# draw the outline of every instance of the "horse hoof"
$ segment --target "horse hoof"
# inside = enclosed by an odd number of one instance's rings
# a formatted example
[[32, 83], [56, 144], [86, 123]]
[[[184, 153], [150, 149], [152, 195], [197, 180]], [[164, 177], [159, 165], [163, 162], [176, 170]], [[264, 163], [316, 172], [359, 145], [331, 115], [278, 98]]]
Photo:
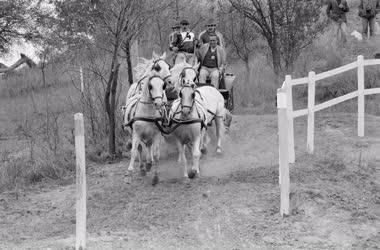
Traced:
[[219, 156], [220, 155], [222, 154], [222, 151], [220, 147], [217, 147], [216, 152]]
[[129, 170], [124, 176], [124, 182], [127, 184], [131, 184], [132, 180], [132, 174]]
[[191, 179], [194, 179], [199, 177], [199, 173], [197, 171], [193, 170], [192, 170], [188, 173], [188, 177]]
[[146, 176], [147, 173], [145, 169], [141, 169], [140, 172], [140, 176]]
[[146, 171], [149, 172], [151, 170], [152, 166], [152, 162], [147, 162], [146, 165]]
[[132, 142], [130, 141], [128, 141], [126, 145], [126, 150], [129, 151], [132, 149]]
[[206, 155], [208, 151], [207, 152], [207, 148], [202, 148], [201, 151], [202, 154]]
[[159, 179], [160, 178], [156, 175], [155, 175], [152, 180], [152, 184], [154, 187], [157, 183], [158, 185]]

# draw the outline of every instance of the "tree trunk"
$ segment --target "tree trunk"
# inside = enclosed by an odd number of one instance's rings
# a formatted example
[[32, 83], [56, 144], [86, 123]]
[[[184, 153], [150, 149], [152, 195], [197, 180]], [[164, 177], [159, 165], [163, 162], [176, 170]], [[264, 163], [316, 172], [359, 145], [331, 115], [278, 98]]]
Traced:
[[164, 50], [164, 44], [163, 39], [161, 26], [159, 18], [157, 16], [156, 20], [158, 33], [159, 35], [160, 49], [160, 53], [162, 54]]
[[274, 46], [271, 46], [272, 57], [272, 61], [275, 75], [276, 75], [276, 86], [278, 86], [280, 85], [281, 71], [281, 66], [280, 53], [276, 45], [272, 45]]
[[276, 86], [280, 85], [281, 64], [281, 60], [278, 42], [278, 38], [277, 31], [275, 23], [275, 13], [273, 5], [273, 0], [268, 0], [269, 13], [271, 29], [272, 33], [271, 41], [268, 41], [272, 52], [272, 60], [275, 76], [276, 74]]
[[[244, 93], [249, 93], [249, 89], [251, 84], [250, 81], [250, 75], [251, 69], [249, 63], [249, 57], [246, 57], [244, 60], [245, 70], [244, 81], [245, 79], [244, 89]], [[246, 107], [248, 105], [252, 103], [252, 98], [249, 94], [245, 94], [244, 97], [243, 99], [242, 97], [242, 105]]]
[[116, 131], [115, 120], [116, 100], [116, 94], [118, 79], [118, 75], [120, 63], [116, 67], [113, 77], [111, 89], [110, 102], [110, 113], [109, 120], [110, 124], [109, 143], [109, 151], [111, 155], [115, 155], [116, 153]]
[[248, 58], [244, 60], [246, 73], [245, 76], [245, 80], [246, 82], [245, 81], [246, 85], [250, 80], [250, 69], [251, 71], [249, 63], [249, 58]]
[[130, 41], [128, 40], [126, 40], [124, 44], [124, 50], [126, 55], [127, 65], [128, 75], [128, 79], [129, 85], [132, 85], [133, 83], [133, 76], [132, 65], [131, 56], [130, 45]]

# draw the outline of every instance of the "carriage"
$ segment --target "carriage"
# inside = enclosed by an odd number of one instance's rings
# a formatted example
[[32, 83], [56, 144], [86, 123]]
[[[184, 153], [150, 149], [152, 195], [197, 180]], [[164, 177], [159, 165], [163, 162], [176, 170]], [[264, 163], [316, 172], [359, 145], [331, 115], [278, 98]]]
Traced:
[[[235, 79], [235, 75], [233, 73], [227, 72], [222, 72], [220, 75], [218, 87], [219, 92], [223, 95], [225, 102], [225, 108], [232, 112], [234, 109], [233, 88], [233, 84]], [[196, 58], [194, 54], [184, 53], [186, 56], [186, 62], [192, 65], [194, 65], [197, 63]], [[206, 84], [209, 85], [211, 84], [211, 79], [209, 76], [206, 81]]]
[[[144, 59], [135, 68], [139, 73], [139, 81], [132, 84], [127, 93], [126, 104], [123, 108], [124, 118], [123, 128], [128, 130], [131, 134], [131, 160], [125, 176], [125, 181], [130, 182], [136, 156], [139, 160], [141, 174], [145, 173], [154, 167], [152, 183], [154, 186], [158, 181], [158, 165], [161, 137], [165, 138], [172, 135], [176, 140], [180, 160], [183, 165], [183, 174], [185, 178], [192, 178], [200, 175], [199, 162], [201, 155], [207, 153], [207, 146], [210, 141], [207, 131], [209, 126], [215, 127], [216, 153], [222, 155], [222, 140], [226, 122], [231, 120], [231, 115], [226, 112], [226, 108], [230, 111], [233, 107], [232, 86], [235, 75], [222, 72], [219, 89], [209, 86], [205, 86], [201, 88], [196, 88], [196, 81], [199, 64], [191, 65], [185, 59], [171, 67], [165, 60], [167, 54], [158, 57], [153, 53], [153, 59], [149, 60]], [[193, 157], [191, 170], [188, 175], [186, 164], [185, 147], [191, 149]], [[170, 105], [167, 90], [172, 88], [166, 88], [166, 83], [175, 85], [173, 93], [178, 92], [178, 97]], [[165, 111], [169, 105], [169, 112]]]

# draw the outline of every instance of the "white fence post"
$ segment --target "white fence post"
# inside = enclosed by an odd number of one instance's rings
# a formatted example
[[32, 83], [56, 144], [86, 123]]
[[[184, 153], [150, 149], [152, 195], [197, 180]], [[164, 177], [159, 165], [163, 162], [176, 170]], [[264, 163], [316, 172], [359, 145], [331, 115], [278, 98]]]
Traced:
[[277, 99], [278, 117], [279, 139], [279, 171], [280, 193], [280, 201], [281, 199], [280, 208], [280, 212], [281, 216], [289, 215], [289, 194], [290, 184], [289, 171], [289, 167], [288, 138], [289, 140], [288, 133], [288, 124], [287, 97], [287, 93], [281, 90], [283, 89], [277, 89]]
[[292, 113], [293, 113], [293, 107], [292, 88], [292, 84], [290, 83], [291, 79], [291, 75], [286, 75], [285, 80], [285, 84], [287, 99], [287, 104], [286, 102], [288, 125], [288, 145], [289, 149], [288, 151], [289, 155], [288, 159], [290, 164], [295, 162], [294, 136], [294, 125]]
[[83, 113], [77, 113], [74, 115], [75, 131], [75, 141], [76, 163], [76, 237], [75, 250], [82, 250], [86, 249], [86, 184], [85, 161], [85, 150], [84, 127]]
[[364, 57], [360, 54], [357, 59], [358, 61], [358, 136], [363, 138], [364, 134], [364, 111], [365, 113], [364, 96]]
[[307, 134], [307, 150], [309, 154], [312, 154], [314, 150], [314, 130], [315, 126], [314, 117], [315, 95], [315, 72], [311, 71], [308, 76], [309, 79], [308, 84], [308, 113]]

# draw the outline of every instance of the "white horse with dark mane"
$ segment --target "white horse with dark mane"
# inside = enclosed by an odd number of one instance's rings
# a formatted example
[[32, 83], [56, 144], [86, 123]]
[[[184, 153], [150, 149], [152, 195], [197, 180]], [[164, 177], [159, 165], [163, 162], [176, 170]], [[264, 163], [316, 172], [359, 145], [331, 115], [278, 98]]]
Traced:
[[[173, 102], [169, 115], [169, 120], [173, 130], [172, 133], [174, 135], [179, 153], [179, 160], [183, 165], [183, 177], [187, 178], [188, 177], [192, 178], [200, 175], [199, 161], [200, 159], [201, 153], [200, 149], [206, 127], [206, 112], [207, 112], [203, 103], [196, 99], [196, 92], [195, 88], [196, 86], [193, 81], [187, 80], [182, 83], [179, 93], [179, 98]], [[187, 163], [185, 151], [186, 146], [191, 146], [193, 159], [192, 160], [192, 167], [189, 175], [187, 171]]]
[[[143, 59], [135, 69], [138, 73], [136, 75], [140, 80], [132, 85], [128, 92], [124, 109], [124, 127], [131, 127], [132, 141], [131, 158], [126, 177], [130, 179], [133, 171], [135, 158], [139, 153], [140, 163], [140, 169], [145, 171], [150, 170], [150, 166], [154, 166], [154, 173], [153, 184], [156, 184], [159, 180], [158, 176], [159, 146], [161, 139], [161, 133], [158, 126], [163, 117], [162, 110], [165, 98], [164, 90], [166, 86], [165, 80], [168, 80], [171, 74], [169, 69], [169, 65], [164, 61], [166, 55], [158, 56], [154, 52], [152, 60]], [[142, 151], [143, 149], [149, 158], [149, 166], [143, 166], [141, 158], [144, 157]]]
[[[221, 144], [224, 131], [224, 125], [223, 120], [225, 116], [226, 111], [224, 105], [224, 99], [222, 95], [215, 87], [209, 86], [202, 86], [196, 88], [195, 95], [196, 100], [203, 103], [206, 110], [206, 123], [209, 124], [213, 121], [215, 121], [217, 145], [216, 150], [218, 154], [222, 153], [222, 149]], [[183, 60], [176, 63], [171, 70], [171, 76], [170, 78], [178, 92], [181, 90], [182, 84], [186, 83], [191, 84], [197, 82], [197, 71], [199, 64], [193, 66], [189, 64]], [[207, 149], [208, 138], [205, 136], [204, 140], [202, 140], [202, 145], [201, 149], [204, 153]]]

